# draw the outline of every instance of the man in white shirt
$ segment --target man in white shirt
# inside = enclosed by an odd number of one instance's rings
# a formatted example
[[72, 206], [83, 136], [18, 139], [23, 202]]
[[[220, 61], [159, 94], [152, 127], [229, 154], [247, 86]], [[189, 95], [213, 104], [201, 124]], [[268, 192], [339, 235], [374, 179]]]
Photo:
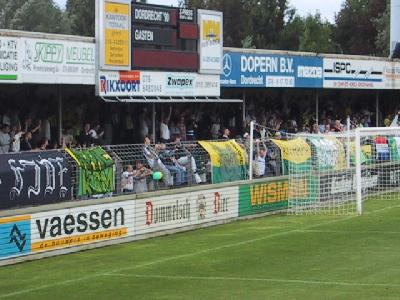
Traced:
[[170, 105], [169, 110], [169, 112], [167, 116], [162, 115], [160, 126], [160, 139], [162, 143], [169, 143], [170, 141], [170, 131], [168, 126], [172, 112], [172, 108]]
[[122, 191], [125, 193], [132, 193], [134, 190], [134, 178], [133, 169], [132, 165], [128, 165], [126, 171], [123, 172], [121, 182]]
[[256, 141], [257, 152], [256, 155], [254, 162], [254, 175], [257, 177], [262, 177], [265, 175], [266, 165], [266, 150], [264, 149], [260, 149], [260, 142], [258, 141]]

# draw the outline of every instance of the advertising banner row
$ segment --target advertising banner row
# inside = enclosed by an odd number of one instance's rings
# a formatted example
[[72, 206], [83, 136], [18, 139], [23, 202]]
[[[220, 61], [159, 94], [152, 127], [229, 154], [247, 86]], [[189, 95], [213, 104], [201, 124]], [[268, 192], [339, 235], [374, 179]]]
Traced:
[[97, 93], [100, 96], [108, 97], [127, 96], [169, 96], [173, 97], [188, 96], [207, 96], [214, 97], [220, 95], [220, 75], [210, 75], [194, 73], [178, 72], [135, 71], [99, 71], [99, 83]]
[[[345, 58], [326, 58], [318, 56], [310, 56], [246, 53], [229, 51], [225, 51], [223, 58], [223, 72], [221, 76], [215, 75], [179, 72], [133, 71], [124, 72], [112, 71], [100, 72], [98, 94], [104, 96], [219, 96], [220, 87], [244, 87], [267, 88], [271, 87], [292, 88], [326, 88], [349, 89], [400, 89], [400, 63], [391, 61], [349, 59]], [[74, 84], [96, 85], [95, 62], [96, 58], [95, 47], [93, 43], [18, 37], [8, 37], [0, 36], [0, 83]], [[205, 68], [210, 68], [207, 64], [217, 60], [210, 59], [204, 63]]]
[[288, 194], [288, 181], [280, 179], [260, 184], [236, 186], [221, 188], [208, 189], [192, 192], [110, 203], [47, 211], [4, 218], [0, 218], [0, 260], [8, 259], [20, 256], [90, 244], [103, 241], [123, 239], [123, 238], [181, 228], [218, 221], [231, 219], [241, 216], [276, 210], [281, 210], [287, 208]]
[[28, 83], [51, 84], [79, 84], [94, 85], [95, 71], [95, 44], [91, 43], [77, 42], [56, 40], [10, 37], [0, 36], [0, 83]]
[[223, 73], [221, 76], [221, 87], [243, 87], [266, 88], [280, 87], [281, 88], [326, 88], [349, 89], [400, 89], [400, 62], [372, 60], [363, 60], [340, 58], [326, 58], [318, 56], [311, 56], [245, 53], [237, 52], [225, 51], [223, 59]]

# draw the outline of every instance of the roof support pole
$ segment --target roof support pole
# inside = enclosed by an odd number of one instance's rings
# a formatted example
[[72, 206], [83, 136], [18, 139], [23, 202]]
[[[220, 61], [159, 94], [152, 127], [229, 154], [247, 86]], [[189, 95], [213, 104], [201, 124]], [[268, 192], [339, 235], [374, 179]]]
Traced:
[[155, 129], [156, 123], [156, 117], [155, 102], [153, 102], [152, 105], [152, 141], [154, 145], [156, 142], [156, 127]]
[[63, 135], [62, 128], [62, 88], [59, 84], [57, 88], [58, 92], [58, 139], [59, 145], [63, 146], [62, 135]]

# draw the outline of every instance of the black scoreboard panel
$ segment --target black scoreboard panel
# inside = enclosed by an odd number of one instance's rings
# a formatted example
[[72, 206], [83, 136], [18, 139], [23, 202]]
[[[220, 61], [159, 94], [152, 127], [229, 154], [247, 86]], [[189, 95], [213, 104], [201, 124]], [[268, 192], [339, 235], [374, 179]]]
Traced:
[[190, 71], [197, 72], [199, 66], [197, 45], [199, 37], [199, 30], [196, 21], [196, 11], [191, 9], [139, 4], [132, 1], [132, 69]]

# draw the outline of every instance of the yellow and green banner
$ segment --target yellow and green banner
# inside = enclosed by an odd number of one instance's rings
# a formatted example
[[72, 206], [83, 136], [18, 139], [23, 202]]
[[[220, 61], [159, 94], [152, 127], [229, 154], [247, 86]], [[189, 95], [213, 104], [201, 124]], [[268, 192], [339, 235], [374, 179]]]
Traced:
[[281, 157], [283, 164], [283, 168], [284, 174], [289, 174], [289, 169], [293, 173], [305, 173], [311, 171], [311, 148], [305, 139], [299, 138], [294, 139], [286, 141], [287, 140], [272, 140], [272, 142], [278, 146], [281, 152]]
[[84, 150], [72, 149], [66, 149], [67, 153], [75, 160], [79, 167], [79, 185], [78, 196], [88, 196], [109, 193], [115, 191], [115, 174], [114, 161], [105, 150], [100, 147]]
[[[361, 164], [370, 164], [372, 161], [372, 145], [362, 145], [361, 148]], [[350, 142], [350, 157], [352, 165], [355, 165], [355, 142]]]
[[242, 180], [246, 179], [247, 168], [246, 167], [246, 154], [243, 148], [234, 140], [229, 140], [227, 141], [220, 141], [212, 142], [200, 141], [199, 144], [207, 151], [210, 156], [212, 168], [212, 183], [216, 183], [229, 182], [238, 180]]

